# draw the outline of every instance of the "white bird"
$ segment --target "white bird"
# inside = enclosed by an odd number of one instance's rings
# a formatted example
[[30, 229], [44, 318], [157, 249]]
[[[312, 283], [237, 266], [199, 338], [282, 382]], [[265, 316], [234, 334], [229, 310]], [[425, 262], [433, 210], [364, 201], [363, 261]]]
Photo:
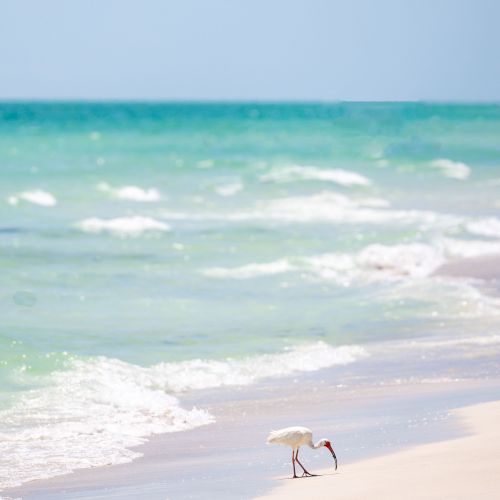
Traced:
[[267, 439], [267, 444], [279, 444], [289, 446], [292, 448], [293, 478], [297, 478], [295, 467], [295, 461], [299, 464], [303, 471], [302, 477], [314, 475], [307, 471], [298, 459], [299, 446], [306, 445], [314, 449], [325, 447], [330, 451], [335, 461], [335, 470], [337, 470], [337, 458], [330, 442], [328, 439], [322, 439], [315, 444], [313, 444], [312, 437], [312, 431], [305, 427], [298, 426], [285, 428], [271, 432]]

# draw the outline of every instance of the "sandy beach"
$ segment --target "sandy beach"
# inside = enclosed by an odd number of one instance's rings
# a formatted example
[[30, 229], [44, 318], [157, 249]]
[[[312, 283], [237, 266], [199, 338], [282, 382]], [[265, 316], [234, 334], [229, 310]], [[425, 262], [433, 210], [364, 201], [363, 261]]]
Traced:
[[360, 500], [369, 498], [375, 500], [387, 500], [404, 498], [411, 499], [468, 499], [472, 498], [491, 499], [498, 498], [498, 473], [500, 469], [500, 455], [498, 451], [500, 440], [500, 401], [456, 409], [453, 413], [468, 436], [450, 440], [418, 446], [396, 453], [354, 463], [344, 467], [335, 473], [328, 469], [323, 470], [318, 477], [286, 481], [271, 493], [259, 499], [319, 499], [335, 498], [341, 500]]
[[[77, 470], [70, 474], [29, 482], [19, 487], [5, 490], [0, 498], [35, 500], [97, 499], [110, 498], [129, 500], [146, 497], [153, 500], [178, 499], [290, 498], [337, 499], [400, 499], [402, 490], [411, 499], [475, 498], [494, 499], [498, 481], [500, 430], [496, 424], [500, 417], [500, 378], [483, 378], [483, 366], [489, 370], [498, 365], [498, 345], [473, 338], [452, 343], [438, 358], [427, 357], [428, 344], [411, 343], [395, 358], [387, 348], [394, 344], [374, 344], [371, 349], [378, 355], [367, 357], [361, 366], [340, 366], [284, 378], [265, 380], [251, 387], [223, 388], [186, 393], [180, 398], [184, 407], [197, 406], [205, 408], [215, 416], [216, 423], [183, 432], [153, 436], [146, 444], [136, 448], [143, 456], [127, 464]], [[318, 477], [291, 480], [290, 450], [279, 446], [266, 446], [265, 439], [269, 430], [298, 423], [313, 427], [316, 439], [324, 436], [332, 439], [339, 459], [339, 470], [333, 473], [330, 455], [321, 450], [304, 450], [301, 459]], [[468, 258], [440, 268], [435, 275], [457, 278], [489, 278], [490, 289], [496, 295], [498, 283], [496, 266], [498, 256], [480, 260], [477, 268]]]
[[[324, 492], [345, 479], [346, 484], [357, 484], [360, 473], [378, 481], [380, 485], [393, 484], [395, 465], [404, 467], [398, 456], [414, 457], [406, 468], [418, 480], [420, 472], [411, 470], [422, 450], [434, 450], [432, 470], [436, 471], [445, 463], [440, 457], [455, 454], [456, 446], [468, 446], [466, 455], [472, 456], [483, 441], [495, 441], [488, 432], [485, 438], [479, 431], [485, 416], [489, 426], [497, 419], [500, 406], [496, 404], [477, 407], [488, 411], [454, 410], [463, 406], [497, 399], [500, 392], [500, 380], [402, 384], [390, 382], [394, 368], [385, 363], [386, 374], [381, 363], [375, 361], [368, 366], [363, 380], [348, 367], [303, 375], [300, 380], [301, 391], [297, 392], [298, 380], [292, 378], [262, 383], [255, 387], [232, 390], [216, 390], [202, 396], [217, 419], [214, 424], [184, 432], [159, 435], [137, 449], [144, 456], [128, 464], [78, 470], [71, 474], [27, 483], [20, 487], [3, 491], [4, 497], [43, 500], [120, 498], [130, 500], [138, 498], [163, 499], [221, 499], [269, 497], [286, 498], [291, 491], [299, 496], [307, 489], [307, 495], [316, 498], [331, 498]], [[288, 449], [265, 445], [268, 430], [298, 423], [302, 423], [314, 429], [316, 439], [328, 435], [334, 443], [339, 461], [339, 472], [332, 475], [330, 456], [322, 450], [304, 450], [302, 458], [312, 472], [325, 471], [328, 475], [301, 481], [281, 481], [289, 477], [291, 469]], [[375, 385], [368, 383], [375, 371], [388, 382]], [[199, 396], [193, 395], [182, 400], [185, 405], [199, 403]], [[465, 458], [463, 464], [470, 471], [474, 461]], [[486, 464], [488, 455], [496, 451], [494, 446], [483, 455]], [[344, 384], [332, 385], [333, 379], [342, 379]], [[391, 471], [391, 481], [387, 481], [387, 471]], [[453, 460], [445, 471], [452, 471]], [[373, 470], [383, 471], [379, 477]], [[372, 470], [371, 463], [380, 464]], [[484, 470], [485, 475], [490, 469], [489, 464]], [[356, 386], [350, 385], [356, 378]], [[487, 416], [494, 411], [493, 418]]]
[[1, 9], [0, 164], [0, 500], [500, 500], [500, 64], [500, 0], [445, 0], [434, 2], [287, 0], [241, 2], [224, 0], [144, 1], [25, 0], [4, 2]]
[[[440, 354], [427, 355], [429, 346], [426, 340], [401, 344], [395, 357], [393, 343], [372, 344], [362, 364], [340, 366], [284, 378], [269, 379], [249, 387], [224, 388], [184, 393], [181, 398], [183, 407], [202, 406], [215, 416], [216, 423], [187, 431], [154, 436], [145, 444], [134, 449], [143, 455], [131, 463], [78, 470], [70, 474], [29, 482], [2, 492], [2, 498], [44, 500], [116, 498], [130, 500], [138, 498], [165, 499], [301, 498], [378, 499], [401, 498], [401, 491], [405, 491], [405, 498], [494, 498], [500, 461], [498, 453], [500, 431], [496, 424], [500, 416], [500, 378], [484, 376], [484, 368], [495, 374], [498, 370], [498, 344], [492, 337], [473, 337], [444, 343]], [[266, 434], [272, 429], [299, 424], [314, 429], [315, 438], [330, 437], [339, 458], [339, 472], [332, 472], [330, 456], [322, 450], [303, 450], [302, 462], [319, 477], [289, 481], [291, 469], [289, 449], [265, 445]], [[454, 276], [461, 277], [469, 267], [455, 263]], [[491, 258], [485, 265], [494, 279]]]

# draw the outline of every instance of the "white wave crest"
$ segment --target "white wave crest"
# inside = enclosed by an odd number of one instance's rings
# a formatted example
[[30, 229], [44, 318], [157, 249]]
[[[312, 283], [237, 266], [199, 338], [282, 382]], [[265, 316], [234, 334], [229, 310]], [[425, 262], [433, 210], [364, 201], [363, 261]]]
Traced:
[[305, 263], [309, 265], [309, 271], [324, 279], [331, 279], [343, 283], [348, 283], [354, 280], [371, 282], [405, 278], [420, 278], [428, 276], [445, 261], [438, 249], [424, 244], [415, 243], [390, 246], [378, 244], [370, 245], [354, 256], [342, 254], [328, 254], [304, 259]]
[[54, 195], [48, 192], [40, 190], [36, 190], [32, 191], [28, 191], [22, 192], [12, 195], [7, 198], [7, 202], [12, 205], [16, 205], [22, 200], [34, 204], [41, 206], [48, 207], [52, 207], [57, 204], [57, 200]]
[[129, 462], [142, 454], [128, 449], [145, 442], [150, 434], [179, 431], [210, 423], [213, 419], [207, 412], [194, 408], [190, 411], [181, 408], [176, 398], [157, 388], [151, 387], [154, 383], [145, 369], [116, 360], [100, 358], [94, 361], [75, 361], [68, 371], [56, 372], [46, 381], [50, 386], [29, 392], [9, 409], [1, 412], [0, 453], [0, 487], [15, 486], [31, 480], [65, 474], [76, 469]]
[[301, 180], [313, 180], [333, 182], [343, 186], [350, 186], [354, 185], [367, 186], [371, 184], [371, 180], [360, 174], [353, 172], [340, 169], [322, 169], [312, 166], [291, 165], [293, 166], [278, 167], [273, 169], [266, 174], [260, 176], [260, 180], [264, 182], [287, 182]]
[[441, 245], [446, 256], [450, 258], [470, 258], [496, 254], [500, 254], [500, 241], [468, 240], [464, 240], [449, 238], [443, 238], [438, 242]]
[[235, 182], [231, 183], [223, 184], [221, 185], [216, 187], [215, 190], [220, 196], [227, 197], [233, 196], [239, 192], [243, 189], [243, 184], [240, 182]]
[[14, 486], [31, 480], [65, 474], [76, 469], [129, 462], [142, 454], [128, 449], [143, 443], [153, 434], [186, 430], [213, 422], [213, 417], [205, 411], [194, 408], [190, 410], [183, 409], [172, 393], [189, 390], [251, 384], [263, 378], [284, 376], [298, 372], [307, 372], [337, 365], [352, 363], [368, 355], [364, 348], [353, 345], [334, 347], [322, 342], [290, 348], [282, 353], [219, 361], [198, 359], [176, 363], [161, 363], [148, 368], [105, 357], [72, 361], [67, 370], [53, 373], [45, 382], [47, 386], [27, 392], [10, 408], [0, 412], [0, 488]]
[[313, 195], [281, 198], [257, 204], [255, 208], [245, 211], [226, 213], [192, 213], [164, 211], [163, 217], [171, 220], [226, 221], [230, 222], [253, 221], [298, 222], [302, 223], [369, 224], [395, 223], [403, 225], [419, 224], [424, 230], [429, 227], [434, 228], [444, 228], [456, 226], [463, 221], [458, 217], [429, 211], [409, 210], [395, 210], [388, 208], [390, 204], [387, 200], [375, 198], [349, 197], [339, 193], [328, 191], [324, 191]]
[[466, 224], [466, 228], [470, 233], [477, 234], [484, 236], [492, 237], [496, 237], [500, 238], [500, 219], [493, 217], [488, 218], [480, 219], [470, 222]]
[[244, 279], [262, 276], [280, 274], [294, 270], [295, 268], [286, 258], [269, 263], [255, 264], [250, 264], [239, 267], [233, 268], [216, 267], [207, 269], [201, 272], [207, 276], [215, 278], [229, 278]]
[[265, 263], [253, 263], [237, 267], [217, 267], [205, 269], [200, 272], [211, 278], [228, 279], [247, 279], [293, 272], [297, 272], [307, 276], [330, 280], [346, 285], [354, 281], [369, 282], [424, 278], [430, 276], [442, 265], [452, 259], [483, 256], [500, 252], [500, 242], [475, 241], [441, 238], [430, 244], [419, 243], [392, 245], [372, 244], [355, 254], [339, 253], [328, 253], [307, 257], [297, 257], [285, 258]]
[[370, 222], [388, 220], [392, 220], [396, 215], [396, 211], [380, 210], [365, 207], [380, 206], [380, 201], [375, 202], [374, 198], [362, 199], [354, 199], [338, 193], [328, 192], [323, 192], [315, 195], [303, 197], [292, 197], [273, 200], [266, 205], [264, 212], [268, 217], [281, 220], [298, 221], [321, 221]]
[[282, 377], [298, 372], [309, 372], [332, 366], [350, 364], [369, 355], [363, 347], [355, 345], [347, 345], [334, 347], [320, 341], [315, 343], [291, 348], [282, 353], [248, 357], [243, 359], [227, 359], [223, 361], [203, 360], [194, 360], [178, 363], [164, 363], [151, 368], [155, 373], [154, 379], [163, 381], [163, 387], [168, 390], [179, 391], [237, 385], [249, 385], [265, 378]]
[[441, 159], [437, 159], [431, 162], [431, 166], [432, 166], [441, 170], [445, 176], [456, 179], [463, 180], [467, 179], [470, 175], [471, 171], [470, 167], [464, 163], [454, 161], [447, 159], [443, 158]]
[[113, 235], [124, 237], [128, 236], [133, 237], [139, 236], [145, 232], [165, 232], [170, 230], [170, 226], [165, 223], [148, 217], [138, 216], [133, 216], [129, 217], [122, 217], [110, 219], [90, 218], [83, 220], [75, 225], [84, 232], [95, 233], [108, 232]]
[[106, 192], [118, 199], [122, 199], [140, 202], [156, 202], [161, 200], [161, 193], [155, 188], [144, 189], [136, 186], [124, 186], [116, 188], [112, 188], [108, 183], [100, 183], [96, 186], [99, 191]]
[[356, 254], [329, 253], [308, 257], [299, 257], [279, 260], [267, 263], [256, 263], [234, 268], [211, 268], [201, 271], [207, 276], [214, 278], [223, 278], [244, 279], [290, 272], [299, 272], [310, 276], [339, 282], [345, 284], [353, 280], [368, 281], [379, 281], [405, 277], [416, 278], [428, 276], [444, 262], [444, 258], [439, 250], [428, 245], [415, 243], [415, 244], [388, 246], [377, 244], [371, 245]]
[[500, 335], [492, 335], [488, 336], [483, 336], [466, 337], [453, 339], [431, 340], [421, 340], [408, 342], [410, 346], [422, 348], [448, 347], [463, 346], [483, 346], [496, 345], [500, 344]]

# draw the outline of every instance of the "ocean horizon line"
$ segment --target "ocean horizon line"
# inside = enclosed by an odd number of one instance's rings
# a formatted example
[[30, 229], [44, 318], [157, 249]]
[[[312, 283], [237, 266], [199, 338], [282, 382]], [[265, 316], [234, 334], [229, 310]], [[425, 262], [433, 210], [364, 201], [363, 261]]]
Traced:
[[124, 104], [181, 105], [288, 105], [331, 105], [354, 104], [378, 104], [382, 105], [393, 104], [406, 104], [442, 106], [454, 105], [459, 106], [483, 106], [500, 105], [500, 100], [465, 100], [425, 99], [410, 99], [406, 100], [394, 99], [367, 100], [363, 99], [286, 99], [282, 100], [276, 99], [213, 99], [167, 98], [83, 98], [78, 97], [72, 98], [0, 97], [0, 105], [9, 104]]

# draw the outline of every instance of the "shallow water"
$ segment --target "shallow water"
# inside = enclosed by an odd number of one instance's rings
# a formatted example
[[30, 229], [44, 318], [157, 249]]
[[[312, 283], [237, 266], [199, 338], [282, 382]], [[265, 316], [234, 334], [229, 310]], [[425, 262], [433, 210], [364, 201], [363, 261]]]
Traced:
[[4, 485], [87, 466], [128, 461], [136, 455], [127, 448], [144, 440], [149, 434], [184, 429], [213, 421], [209, 412], [181, 408], [175, 395], [180, 391], [242, 384], [337, 365], [353, 365], [365, 358], [373, 341], [407, 342], [425, 337], [427, 355], [441, 352], [443, 339], [494, 339], [498, 332], [499, 300], [483, 295], [475, 283], [433, 277], [433, 272], [445, 261], [500, 252], [500, 147], [500, 105], [367, 104], [298, 105], [224, 104], [180, 104], [0, 103], [0, 316], [1, 457], [0, 484]]

